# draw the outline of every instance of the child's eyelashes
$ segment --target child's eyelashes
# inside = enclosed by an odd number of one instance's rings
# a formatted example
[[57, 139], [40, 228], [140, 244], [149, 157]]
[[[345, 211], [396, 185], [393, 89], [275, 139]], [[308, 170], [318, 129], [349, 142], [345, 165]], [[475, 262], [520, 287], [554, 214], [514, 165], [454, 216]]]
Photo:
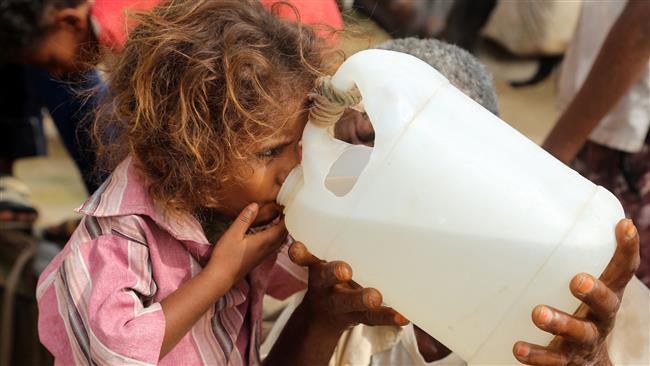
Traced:
[[281, 144], [283, 145], [276, 146], [271, 148], [265, 149], [256, 153], [257, 156], [261, 158], [266, 159], [272, 158], [277, 156], [280, 155], [286, 146], [286, 144]]

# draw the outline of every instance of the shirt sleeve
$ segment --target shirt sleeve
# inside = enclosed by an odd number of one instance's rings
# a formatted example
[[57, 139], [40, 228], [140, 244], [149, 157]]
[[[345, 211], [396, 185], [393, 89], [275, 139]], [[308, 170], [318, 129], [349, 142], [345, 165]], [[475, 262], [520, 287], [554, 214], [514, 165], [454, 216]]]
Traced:
[[118, 364], [157, 364], [165, 329], [165, 320], [160, 304], [152, 301], [157, 288], [152, 276], [148, 247], [144, 244], [113, 235], [103, 235], [74, 247], [59, 268], [56, 281], [56, 291], [59, 313], [62, 318], [77, 363]]

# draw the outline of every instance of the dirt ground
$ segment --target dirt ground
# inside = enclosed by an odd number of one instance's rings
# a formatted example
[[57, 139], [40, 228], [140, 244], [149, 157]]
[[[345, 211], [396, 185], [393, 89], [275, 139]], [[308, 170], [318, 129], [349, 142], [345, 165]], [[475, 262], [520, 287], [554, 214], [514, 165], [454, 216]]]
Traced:
[[[37, 225], [42, 227], [74, 216], [74, 209], [83, 203], [87, 195], [80, 179], [79, 173], [63, 147], [51, 122], [45, 122], [49, 143], [47, 156], [20, 160], [16, 166], [16, 175], [28, 184], [32, 191], [32, 198], [40, 213]], [[532, 87], [516, 89], [509, 86], [508, 81], [525, 79], [534, 73], [535, 65], [534, 61], [518, 60], [514, 61], [494, 58], [487, 53], [479, 50], [478, 55], [493, 74], [498, 96], [499, 107], [502, 118], [536, 143], [540, 143], [551, 128], [558, 115], [554, 101], [555, 75]], [[342, 37], [342, 48], [348, 55], [387, 40], [390, 37], [371, 21], [358, 15], [346, 17], [346, 23], [353, 31]]]

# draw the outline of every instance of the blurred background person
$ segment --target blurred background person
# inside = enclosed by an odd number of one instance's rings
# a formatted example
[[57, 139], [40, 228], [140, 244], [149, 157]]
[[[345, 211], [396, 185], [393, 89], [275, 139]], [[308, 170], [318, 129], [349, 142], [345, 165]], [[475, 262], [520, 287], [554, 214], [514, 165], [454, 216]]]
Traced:
[[632, 218], [639, 230], [641, 239], [641, 265], [636, 275], [650, 287], [650, 148], [648, 142], [648, 132], [650, 125], [650, 1], [642, 0], [629, 1], [612, 1], [584, 2], [576, 31], [563, 63], [558, 83], [558, 102], [563, 111], [543, 145], [545, 149], [566, 164], [570, 164], [584, 176], [614, 193], [622, 203], [628, 217]]
[[[159, 0], [116, 0], [108, 1], [68, 0], [1, 0], [0, 5], [0, 45], [3, 50], [0, 60], [0, 79], [3, 83], [0, 98], [0, 221], [13, 223], [28, 229], [38, 216], [31, 202], [28, 187], [14, 177], [13, 166], [17, 159], [46, 154], [46, 141], [43, 131], [43, 110], [49, 113], [68, 152], [76, 164], [88, 193], [92, 193], [105, 178], [97, 173], [95, 155], [90, 136], [90, 124], [92, 120], [92, 111], [103, 87], [101, 77], [95, 67], [105, 50], [118, 53], [126, 39], [127, 23], [125, 19], [126, 12], [146, 9], [156, 4]], [[55, 237], [70, 234], [64, 229], [73, 225], [64, 224], [50, 229], [49, 233]], [[81, 94], [89, 91], [95, 91], [83, 98]]]

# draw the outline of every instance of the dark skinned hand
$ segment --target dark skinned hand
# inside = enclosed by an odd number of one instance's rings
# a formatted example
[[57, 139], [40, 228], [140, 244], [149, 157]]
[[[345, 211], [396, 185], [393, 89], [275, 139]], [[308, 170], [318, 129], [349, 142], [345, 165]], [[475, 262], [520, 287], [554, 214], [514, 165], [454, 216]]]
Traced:
[[371, 123], [367, 116], [364, 112], [360, 112], [354, 109], [347, 108], [339, 120], [335, 125], [334, 132], [336, 138], [355, 145], [364, 145], [372, 147], [374, 144], [375, 132]]
[[619, 222], [616, 228], [617, 247], [611, 260], [599, 279], [584, 273], [576, 275], [572, 280], [569, 287], [573, 295], [583, 302], [572, 315], [546, 305], [537, 305], [532, 312], [532, 320], [537, 327], [556, 336], [546, 347], [521, 341], [514, 344], [513, 351], [515, 357], [521, 362], [528, 365], [612, 365], [607, 351], [606, 338], [613, 328], [616, 315], [626, 286], [631, 279], [640, 263], [639, 250], [639, 237], [636, 229], [631, 220], [625, 219]]
[[295, 263], [309, 268], [309, 274], [308, 289], [303, 302], [312, 314], [320, 320], [326, 327], [342, 332], [350, 327], [361, 323], [369, 325], [392, 325], [403, 326], [408, 324], [408, 320], [391, 308], [382, 306], [382, 295], [378, 290], [371, 288], [362, 288], [352, 280], [352, 269], [349, 264], [342, 261], [324, 262], [310, 253], [304, 244], [296, 241], [289, 249], [289, 255]]

